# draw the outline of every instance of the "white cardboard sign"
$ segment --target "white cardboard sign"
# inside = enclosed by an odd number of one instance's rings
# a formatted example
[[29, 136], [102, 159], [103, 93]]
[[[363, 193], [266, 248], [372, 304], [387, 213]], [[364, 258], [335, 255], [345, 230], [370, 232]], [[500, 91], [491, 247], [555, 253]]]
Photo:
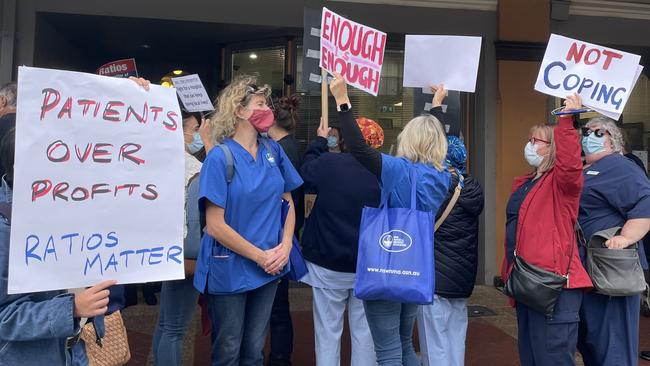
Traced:
[[460, 36], [424, 35], [406, 35], [403, 86], [408, 87], [420, 87], [427, 88], [432, 85], [444, 84], [446, 89], [467, 92], [475, 92], [482, 40], [482, 37]]
[[186, 76], [171, 78], [172, 83], [173, 83], [179, 97], [188, 112], [196, 112], [211, 111], [215, 109], [198, 75], [196, 74]]
[[148, 92], [130, 80], [74, 72], [25, 67], [19, 67], [15, 163], [8, 287], [9, 294], [91, 286], [105, 279], [114, 279], [121, 283], [149, 282], [184, 278], [183, 251], [184, 196], [183, 181], [184, 172], [182, 122], [175, 90], [155, 85]]
[[613, 118], [619, 118], [634, 86], [636, 76], [639, 70], [640, 56], [614, 49], [581, 41], [558, 35], [551, 34], [549, 41], [535, 85], [535, 90], [554, 96], [562, 98], [577, 92], [582, 98], [584, 105], [595, 109]]
[[346, 19], [324, 7], [322, 13], [320, 40], [320, 66], [332, 74], [336, 72], [341, 74], [348, 84], [376, 96], [378, 93], [387, 35], [383, 32], [356, 22]]

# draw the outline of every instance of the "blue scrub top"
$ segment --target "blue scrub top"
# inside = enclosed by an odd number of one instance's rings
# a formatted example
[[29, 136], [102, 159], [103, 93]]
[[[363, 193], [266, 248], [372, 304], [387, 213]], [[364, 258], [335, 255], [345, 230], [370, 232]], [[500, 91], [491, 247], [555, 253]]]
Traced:
[[[201, 209], [205, 209], [206, 200], [225, 209], [225, 222], [250, 243], [263, 250], [268, 250], [278, 245], [278, 238], [281, 231], [281, 197], [283, 193], [292, 191], [304, 183], [283, 150], [276, 142], [269, 140], [268, 143], [272, 151], [266, 151], [265, 145], [259, 142], [256, 159], [233, 139], [225, 139], [223, 143], [232, 151], [234, 166], [234, 177], [229, 185], [226, 180], [226, 158], [221, 148], [212, 148], [203, 165], [200, 176], [199, 201]], [[211, 294], [240, 293], [258, 288], [288, 272], [289, 266], [278, 276], [269, 275], [253, 261], [233, 252], [209, 235], [203, 235], [195, 272], [194, 285], [201, 292], [206, 291]]]
[[[615, 153], [602, 158], [584, 171], [584, 186], [580, 202], [579, 221], [587, 240], [596, 232], [618, 226], [623, 227], [627, 219], [650, 218], [650, 181], [643, 172], [632, 161], [620, 154]], [[647, 264], [642, 244], [639, 249], [642, 266], [647, 269]]]
[[436, 214], [440, 206], [447, 196], [451, 175], [445, 168], [443, 171], [438, 171], [431, 165], [420, 163], [414, 163], [403, 157], [394, 157], [386, 154], [382, 154], [381, 191], [381, 201], [383, 204], [388, 198], [388, 205], [392, 208], [406, 208], [410, 207], [411, 184], [410, 177], [411, 169], [415, 169], [417, 173], [417, 179], [416, 192], [417, 196], [416, 209], [423, 211], [430, 211]]

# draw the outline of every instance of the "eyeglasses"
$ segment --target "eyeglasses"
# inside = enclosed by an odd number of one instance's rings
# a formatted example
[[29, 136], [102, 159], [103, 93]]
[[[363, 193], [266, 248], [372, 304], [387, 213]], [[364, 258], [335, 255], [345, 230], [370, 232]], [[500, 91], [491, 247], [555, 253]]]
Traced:
[[591, 130], [591, 129], [587, 127], [583, 127], [581, 128], [582, 134], [585, 138], [586, 137], [593, 133], [598, 137], [600, 138], [600, 137], [604, 136], [605, 133], [609, 134], [609, 131], [603, 128], [600, 128], [595, 130]]
[[532, 144], [535, 145], [539, 142], [545, 143], [546, 144], [550, 144], [550, 141], [545, 140], [536, 138], [535, 137], [531, 137], [528, 141]]

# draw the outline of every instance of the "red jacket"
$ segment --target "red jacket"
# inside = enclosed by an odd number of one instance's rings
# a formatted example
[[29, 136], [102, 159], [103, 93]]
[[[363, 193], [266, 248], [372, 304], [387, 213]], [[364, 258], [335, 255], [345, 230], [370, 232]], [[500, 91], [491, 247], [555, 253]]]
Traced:
[[[526, 262], [561, 275], [565, 275], [572, 252], [567, 288], [592, 288], [592, 283], [580, 260], [574, 229], [578, 214], [580, 198], [584, 182], [579, 137], [573, 127], [572, 117], [567, 116], [559, 118], [558, 125], [554, 130], [556, 154], [554, 167], [542, 175], [523, 201], [519, 213], [516, 234], [517, 255], [521, 256]], [[512, 193], [531, 178], [532, 174], [515, 178], [512, 189]], [[506, 281], [511, 271], [505, 255], [502, 268], [502, 278]]]

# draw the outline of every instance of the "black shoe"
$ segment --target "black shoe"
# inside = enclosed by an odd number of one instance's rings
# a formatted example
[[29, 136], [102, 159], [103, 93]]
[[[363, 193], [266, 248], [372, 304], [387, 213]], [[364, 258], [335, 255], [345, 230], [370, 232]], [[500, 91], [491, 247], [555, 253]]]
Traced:
[[640, 358], [644, 360], [650, 361], [650, 351], [642, 351], [640, 354]]

